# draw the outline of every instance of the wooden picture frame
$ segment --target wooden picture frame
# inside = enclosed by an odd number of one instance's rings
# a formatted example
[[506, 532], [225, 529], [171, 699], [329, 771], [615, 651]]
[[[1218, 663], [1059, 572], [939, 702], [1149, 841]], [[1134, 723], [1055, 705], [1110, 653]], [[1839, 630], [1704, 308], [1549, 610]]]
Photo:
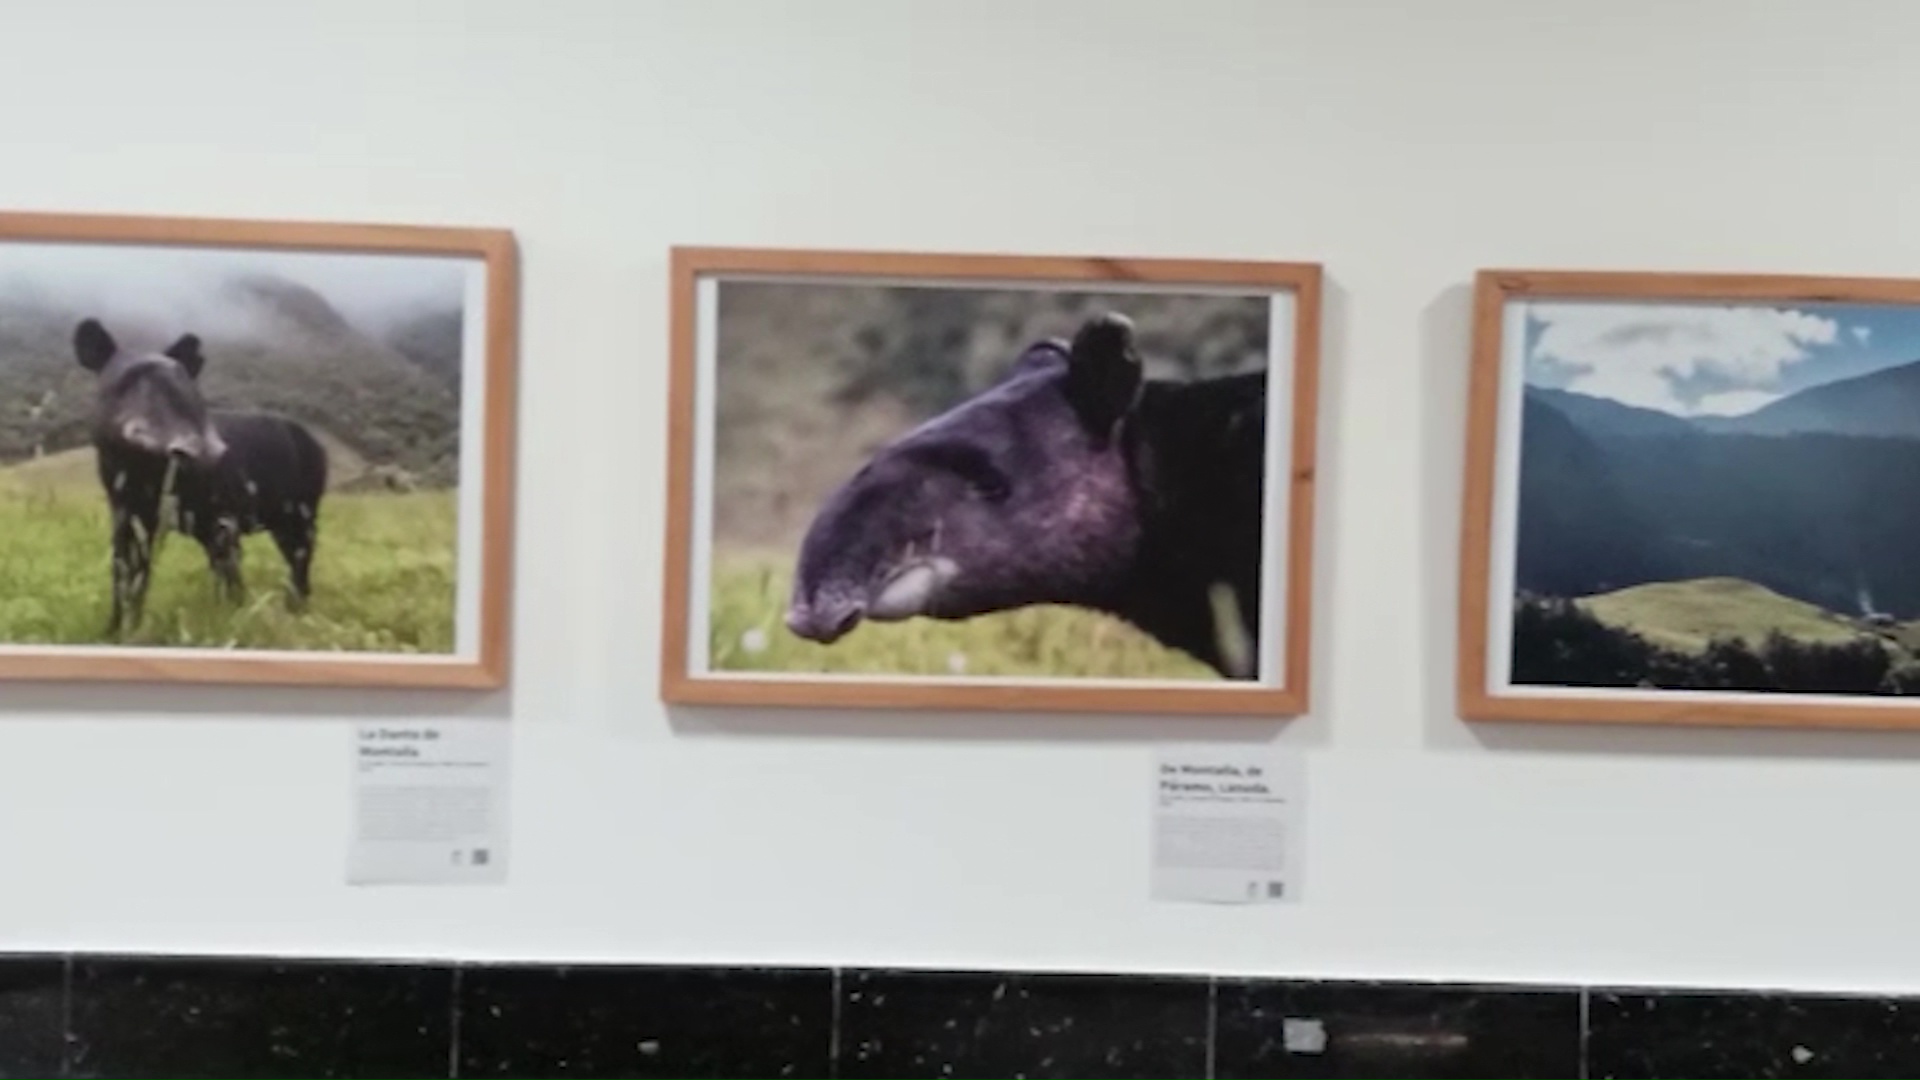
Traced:
[[[671, 252], [672, 352], [661, 693], [667, 703], [742, 706], [1110, 712], [1289, 716], [1307, 711], [1321, 270], [1310, 263], [682, 247]], [[1081, 603], [1093, 591], [1153, 588], [1166, 609], [1188, 620], [1196, 592], [1178, 584], [1209, 576], [1206, 642], [1155, 627]], [[1192, 420], [1204, 436], [1174, 435], [1205, 392], [1165, 388], [1220, 370], [1247, 376], [1214, 384], [1221, 414]], [[1148, 461], [1140, 447], [1160, 447], [1152, 511], [1125, 471]], [[1168, 556], [1171, 520], [1214, 524], [1185, 530], [1177, 557]], [[1120, 568], [1172, 564], [1179, 572], [1134, 574]], [[1226, 582], [1257, 575], [1257, 593]]]
[[1906, 572], [1911, 542], [1905, 486], [1920, 477], [1920, 377], [1920, 280], [1779, 275], [1488, 270], [1477, 275], [1460, 572], [1458, 710], [1469, 721], [1892, 728], [1919, 727], [1920, 578]]
[[42, 213], [0, 213], [0, 338], [0, 408], [15, 411], [0, 435], [0, 561], [0, 681], [129, 682], [492, 689], [505, 685], [509, 669], [518, 294], [517, 244], [508, 230]]

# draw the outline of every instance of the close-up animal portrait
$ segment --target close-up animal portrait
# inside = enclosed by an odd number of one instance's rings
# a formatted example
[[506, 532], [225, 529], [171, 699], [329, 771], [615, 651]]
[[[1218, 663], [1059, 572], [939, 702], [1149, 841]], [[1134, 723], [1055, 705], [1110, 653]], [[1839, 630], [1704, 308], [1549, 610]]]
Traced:
[[747, 277], [712, 282], [702, 294], [703, 376], [711, 387], [711, 440], [701, 473], [694, 575], [694, 665], [720, 675], [939, 680], [946, 683], [1100, 681], [1121, 685], [1275, 685], [1285, 634], [1289, 484], [1275, 484], [1291, 451], [1295, 298], [1273, 287], [1094, 281], [1074, 283]]
[[483, 368], [473, 322], [484, 305], [484, 267], [478, 260], [449, 257], [233, 248], [0, 242], [0, 646], [437, 655], [456, 653], [461, 639], [463, 486], [474, 479], [462, 456], [469, 432], [462, 396]]

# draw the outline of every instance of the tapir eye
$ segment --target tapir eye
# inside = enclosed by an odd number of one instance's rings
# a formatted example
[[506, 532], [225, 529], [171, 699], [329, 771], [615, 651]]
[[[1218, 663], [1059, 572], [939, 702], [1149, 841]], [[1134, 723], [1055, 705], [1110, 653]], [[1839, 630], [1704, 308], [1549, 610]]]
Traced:
[[913, 448], [910, 452], [913, 459], [922, 466], [951, 473], [964, 481], [976, 497], [991, 502], [1004, 501], [1011, 493], [1011, 481], [986, 452], [974, 446], [962, 443], [928, 443]]

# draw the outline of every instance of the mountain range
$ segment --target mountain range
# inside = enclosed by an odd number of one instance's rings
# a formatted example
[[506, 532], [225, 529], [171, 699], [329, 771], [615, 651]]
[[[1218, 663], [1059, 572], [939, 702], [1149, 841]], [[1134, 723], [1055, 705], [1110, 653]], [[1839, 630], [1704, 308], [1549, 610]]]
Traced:
[[1920, 618], [1920, 423], [1920, 361], [1805, 389], [1742, 416], [1687, 418], [1564, 390], [1528, 387], [1523, 405], [1518, 515], [1517, 588], [1557, 596], [1584, 596], [1650, 582], [1734, 576], [1833, 611]]
[[[355, 322], [313, 288], [279, 276], [249, 275], [227, 279], [208, 301], [209, 316], [178, 327], [151, 328], [168, 337], [190, 330], [202, 338], [207, 364], [200, 381], [210, 404], [217, 408], [264, 409], [283, 413], [316, 426], [369, 462], [402, 468], [420, 484], [448, 484], [457, 477], [463, 315], [457, 297], [447, 306], [425, 306], [373, 323]], [[73, 327], [84, 315], [101, 315], [111, 329], [139, 322], [44, 295], [0, 294], [0, 465], [86, 445], [94, 378], [75, 363], [70, 342]]]

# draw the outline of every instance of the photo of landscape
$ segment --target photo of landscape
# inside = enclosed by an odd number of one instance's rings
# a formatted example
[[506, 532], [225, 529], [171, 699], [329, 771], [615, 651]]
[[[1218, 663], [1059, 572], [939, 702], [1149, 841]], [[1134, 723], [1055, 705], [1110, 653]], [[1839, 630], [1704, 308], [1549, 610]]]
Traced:
[[458, 598], [463, 379], [470, 374], [469, 286], [481, 264], [466, 258], [182, 246], [0, 242], [0, 647], [84, 646], [345, 653], [445, 654], [455, 651]]
[[[701, 624], [708, 671], [979, 680], [1041, 677], [1202, 682], [1256, 678], [1259, 658], [1272, 295], [1199, 291], [850, 282], [763, 279], [718, 281], [711, 362], [714, 410], [709, 534]], [[1142, 462], [1154, 462], [1156, 491], [1141, 489]]]
[[1518, 686], [1693, 690], [1846, 695], [1908, 695], [1920, 691], [1920, 306], [1884, 304], [1589, 300], [1544, 302], [1514, 299], [1525, 318], [1510, 317], [1505, 372], [1525, 381], [1519, 413], [1509, 682]]

